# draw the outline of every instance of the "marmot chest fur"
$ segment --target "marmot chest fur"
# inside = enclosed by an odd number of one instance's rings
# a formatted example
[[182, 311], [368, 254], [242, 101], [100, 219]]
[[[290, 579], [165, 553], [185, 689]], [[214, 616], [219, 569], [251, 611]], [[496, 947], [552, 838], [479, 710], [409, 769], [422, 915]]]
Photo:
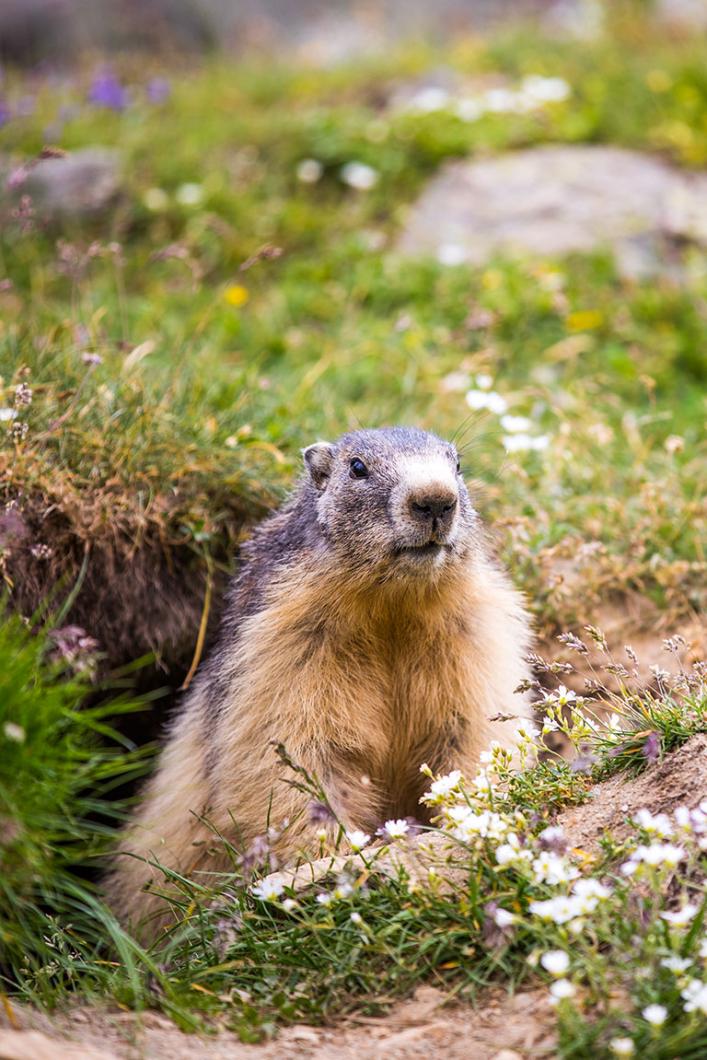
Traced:
[[107, 886], [116, 910], [130, 920], [142, 917], [155, 903], [142, 889], [153, 875], [159, 884], [162, 875], [147, 863], [153, 859], [184, 873], [224, 869], [203, 816], [240, 849], [271, 826], [280, 831], [279, 852], [283, 858], [317, 846], [303, 795], [284, 781], [284, 770], [271, 745], [283, 743], [292, 759], [318, 777], [337, 816], [347, 828], [372, 832], [389, 817], [424, 816], [419, 801], [425, 785], [418, 768], [424, 761], [435, 771], [472, 770], [492, 738], [509, 745], [517, 724], [489, 720], [500, 713], [528, 717], [528, 703], [513, 691], [525, 675], [529, 625], [521, 598], [488, 553], [482, 527], [462, 479], [455, 447], [430, 434], [405, 427], [351, 432], [332, 444], [318, 442], [304, 450], [305, 475], [288, 503], [255, 531], [231, 591], [218, 642], [183, 704], [136, 815], [125, 832], [122, 849], [139, 857], [120, 856]]

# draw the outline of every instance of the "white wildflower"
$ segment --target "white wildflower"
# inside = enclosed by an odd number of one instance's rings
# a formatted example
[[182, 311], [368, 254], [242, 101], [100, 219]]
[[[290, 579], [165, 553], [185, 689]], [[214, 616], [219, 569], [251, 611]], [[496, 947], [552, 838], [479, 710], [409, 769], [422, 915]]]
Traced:
[[610, 1040], [609, 1045], [611, 1052], [618, 1057], [629, 1057], [633, 1055], [635, 1051], [635, 1046], [633, 1042], [630, 1038], [622, 1037], [616, 1037]]
[[490, 390], [493, 384], [492, 376], [487, 373], [480, 373], [476, 375], [474, 382], [477, 388], [481, 390]]
[[397, 839], [405, 837], [409, 831], [409, 824], [407, 820], [403, 819], [398, 819], [394, 820], [389, 820], [384, 824], [384, 829], [388, 837], [392, 839]]
[[569, 865], [565, 859], [550, 851], [544, 851], [532, 862], [532, 867], [535, 878], [538, 882], [545, 882], [551, 885], [556, 885], [568, 882], [578, 876], [578, 870], [573, 866]]
[[492, 791], [493, 785], [487, 773], [483, 770], [479, 770], [473, 781], [474, 786], [478, 792], [482, 793]]
[[457, 102], [455, 109], [457, 115], [462, 121], [472, 122], [478, 120], [485, 112], [485, 108], [483, 102], [477, 98], [473, 97], [464, 97]]
[[350, 918], [351, 922], [358, 926], [363, 924], [363, 919], [360, 913], [355, 911], [350, 914]]
[[532, 425], [532, 421], [526, 417], [507, 414], [500, 417], [500, 423], [503, 430], [510, 434], [530, 431]]
[[310, 184], [317, 183], [321, 178], [323, 174], [323, 166], [321, 162], [315, 159], [309, 158], [301, 160], [296, 169], [296, 175], [298, 180], [303, 183]]
[[568, 979], [561, 978], [552, 984], [549, 991], [552, 1003], [556, 1004], [560, 1001], [568, 999], [575, 995], [576, 989], [572, 983]]
[[270, 901], [277, 899], [284, 892], [284, 882], [280, 879], [274, 876], [268, 876], [259, 883], [252, 886], [251, 891], [252, 895], [263, 900]]
[[330, 894], [325, 892], [320, 892], [316, 897], [317, 902], [324, 907], [327, 907], [331, 905], [334, 897]]
[[685, 971], [690, 967], [692, 963], [690, 959], [676, 956], [671, 956], [660, 961], [661, 966], [671, 971], [675, 974], [678, 975]]
[[468, 373], [457, 370], [449, 373], [442, 378], [439, 388], [448, 393], [467, 391], [471, 381]]
[[515, 833], [508, 833], [506, 837], [506, 842], [498, 846], [495, 853], [497, 863], [502, 867], [520, 863], [532, 859], [532, 851], [521, 848], [519, 839]]
[[12, 742], [19, 743], [24, 743], [26, 736], [25, 728], [14, 722], [9, 721], [4, 723], [3, 732], [6, 738]]
[[572, 890], [574, 894], [582, 898], [594, 898], [601, 900], [610, 898], [613, 892], [611, 888], [597, 880], [592, 878], [583, 877], [577, 880], [573, 886]]
[[461, 265], [467, 262], [468, 258], [468, 253], [462, 245], [458, 244], [442, 244], [438, 247], [437, 254], [437, 259], [438, 263], [444, 266], [451, 267]]
[[692, 823], [691, 814], [689, 808], [683, 805], [677, 808], [674, 812], [675, 821], [678, 827], [688, 832], [692, 831]]
[[559, 896], [552, 899], [531, 902], [529, 906], [530, 912], [545, 921], [551, 921], [560, 926], [582, 915], [585, 900], [575, 896]]
[[512, 90], [504, 88], [489, 89], [485, 94], [484, 101], [487, 109], [492, 112], [510, 112], [519, 109], [519, 94]]
[[430, 786], [429, 792], [424, 795], [423, 799], [428, 802], [435, 803], [443, 801], [446, 797], [455, 792], [458, 788], [461, 777], [461, 771], [455, 770], [441, 777], [434, 781]]
[[663, 813], [654, 815], [646, 808], [642, 808], [635, 813], [633, 818], [638, 827], [651, 834], [667, 839], [673, 835], [673, 828], [667, 815]]
[[510, 926], [516, 922], [518, 918], [515, 914], [501, 907], [498, 907], [493, 914], [493, 919], [497, 926], [503, 929]]
[[563, 707], [575, 702], [577, 699], [577, 695], [574, 691], [569, 689], [563, 684], [561, 684], [556, 691], [549, 696], [548, 699], [561, 707]]
[[563, 977], [569, 968], [570, 962], [568, 954], [562, 950], [551, 950], [542, 955], [540, 962], [544, 969], [557, 978]]
[[672, 926], [677, 927], [685, 926], [690, 923], [698, 911], [698, 906], [686, 902], [678, 911], [669, 911], [661, 913], [660, 917]]
[[540, 730], [534, 725], [528, 722], [525, 722], [515, 730], [515, 739], [530, 742], [536, 739], [540, 734]]
[[520, 92], [532, 102], [539, 104], [565, 101], [571, 94], [571, 88], [567, 81], [558, 77], [546, 77], [538, 75], [529, 75], [522, 80]]
[[298, 908], [298, 904], [295, 899], [288, 897], [282, 901], [282, 907], [285, 911], [290, 912]]
[[[674, 869], [685, 857], [685, 851], [682, 847], [667, 843], [656, 843], [649, 845], [640, 845], [632, 853], [629, 860], [632, 864], [642, 862], [653, 867], [665, 865]], [[621, 870], [630, 874], [623, 865]]]
[[0, 422], [5, 422], [13, 420], [17, 417], [17, 412], [14, 408], [4, 407], [0, 407]]
[[508, 828], [508, 824], [499, 814], [489, 811], [478, 813], [466, 806], [452, 807], [448, 812], [447, 817], [455, 824], [451, 833], [461, 840], [467, 842], [478, 836], [484, 838], [499, 839], [503, 838]]
[[645, 1020], [650, 1024], [657, 1027], [662, 1025], [665, 1021], [669, 1011], [662, 1005], [656, 1003], [648, 1005], [642, 1010], [642, 1014]]
[[448, 91], [440, 86], [434, 86], [430, 85], [422, 88], [413, 95], [408, 104], [408, 107], [421, 113], [432, 113], [436, 111], [442, 110], [447, 107], [450, 101], [450, 95]]
[[344, 165], [340, 172], [340, 177], [343, 182], [353, 188], [360, 191], [366, 191], [371, 189], [375, 186], [379, 179], [379, 174], [374, 168], [364, 163], [353, 161]]
[[473, 389], [467, 392], [465, 399], [468, 406], [475, 411], [487, 410], [497, 415], [503, 415], [507, 410], [507, 403], [503, 396], [494, 391], [485, 391]]
[[185, 206], [197, 206], [203, 201], [204, 195], [204, 190], [202, 185], [190, 182], [180, 185], [176, 192], [175, 197], [178, 203]]
[[691, 979], [681, 992], [681, 997], [685, 1000], [684, 1009], [687, 1012], [698, 1011], [707, 1016], [707, 982], [695, 979]]
[[371, 836], [360, 830], [355, 830], [346, 833], [346, 838], [354, 852], [357, 852], [364, 848], [370, 841]]
[[543, 451], [548, 447], [550, 439], [547, 435], [532, 436], [526, 433], [520, 433], [518, 434], [508, 434], [502, 436], [502, 442], [506, 452], [511, 453], [523, 451]]

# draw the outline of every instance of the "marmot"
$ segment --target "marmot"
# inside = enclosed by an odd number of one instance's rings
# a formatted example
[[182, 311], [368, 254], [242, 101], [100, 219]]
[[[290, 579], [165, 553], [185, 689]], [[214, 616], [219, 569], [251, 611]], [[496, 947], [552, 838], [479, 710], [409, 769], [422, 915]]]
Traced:
[[529, 621], [520, 596], [491, 555], [480, 520], [466, 491], [455, 446], [419, 429], [395, 427], [346, 433], [334, 444], [318, 442], [303, 450], [305, 474], [288, 502], [254, 531], [228, 597], [218, 642], [173, 723], [156, 772], [146, 787], [142, 804], [124, 834], [121, 848], [140, 857], [119, 856], [106, 887], [116, 912], [135, 926], [162, 901], [143, 890], [149, 879], [164, 887], [164, 876], [142, 859], [155, 859], [182, 873], [222, 871], [231, 865], [200, 818], [204, 816], [238, 849], [288, 818], [277, 852], [282, 859], [319, 848], [303, 794], [285, 781], [286, 771], [271, 745], [281, 742], [293, 760], [317, 776], [345, 827], [372, 833], [388, 818], [425, 817], [419, 800], [428, 782], [419, 769], [424, 762], [434, 771], [473, 770], [492, 738], [509, 746], [517, 723], [492, 720], [495, 715], [531, 716], [528, 701], [513, 691], [527, 674]]

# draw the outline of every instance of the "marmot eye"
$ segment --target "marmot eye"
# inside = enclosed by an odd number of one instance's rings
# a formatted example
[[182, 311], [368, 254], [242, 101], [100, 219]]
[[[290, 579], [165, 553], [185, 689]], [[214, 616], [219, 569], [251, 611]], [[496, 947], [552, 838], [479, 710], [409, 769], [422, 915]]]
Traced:
[[456, 472], [459, 474], [461, 471], [461, 462], [459, 458], [457, 458], [456, 465]]
[[369, 473], [365, 464], [359, 458], [353, 458], [350, 463], [350, 474], [352, 478], [359, 479], [367, 478]]

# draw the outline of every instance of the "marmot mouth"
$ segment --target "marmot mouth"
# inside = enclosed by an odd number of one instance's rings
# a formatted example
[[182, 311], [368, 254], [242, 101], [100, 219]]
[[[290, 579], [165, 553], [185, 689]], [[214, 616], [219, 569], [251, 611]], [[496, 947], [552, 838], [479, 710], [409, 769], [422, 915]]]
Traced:
[[413, 546], [401, 546], [396, 549], [396, 554], [401, 555], [409, 555], [422, 557], [427, 556], [435, 556], [445, 549], [446, 545], [433, 541], [429, 541], [421, 545]]

